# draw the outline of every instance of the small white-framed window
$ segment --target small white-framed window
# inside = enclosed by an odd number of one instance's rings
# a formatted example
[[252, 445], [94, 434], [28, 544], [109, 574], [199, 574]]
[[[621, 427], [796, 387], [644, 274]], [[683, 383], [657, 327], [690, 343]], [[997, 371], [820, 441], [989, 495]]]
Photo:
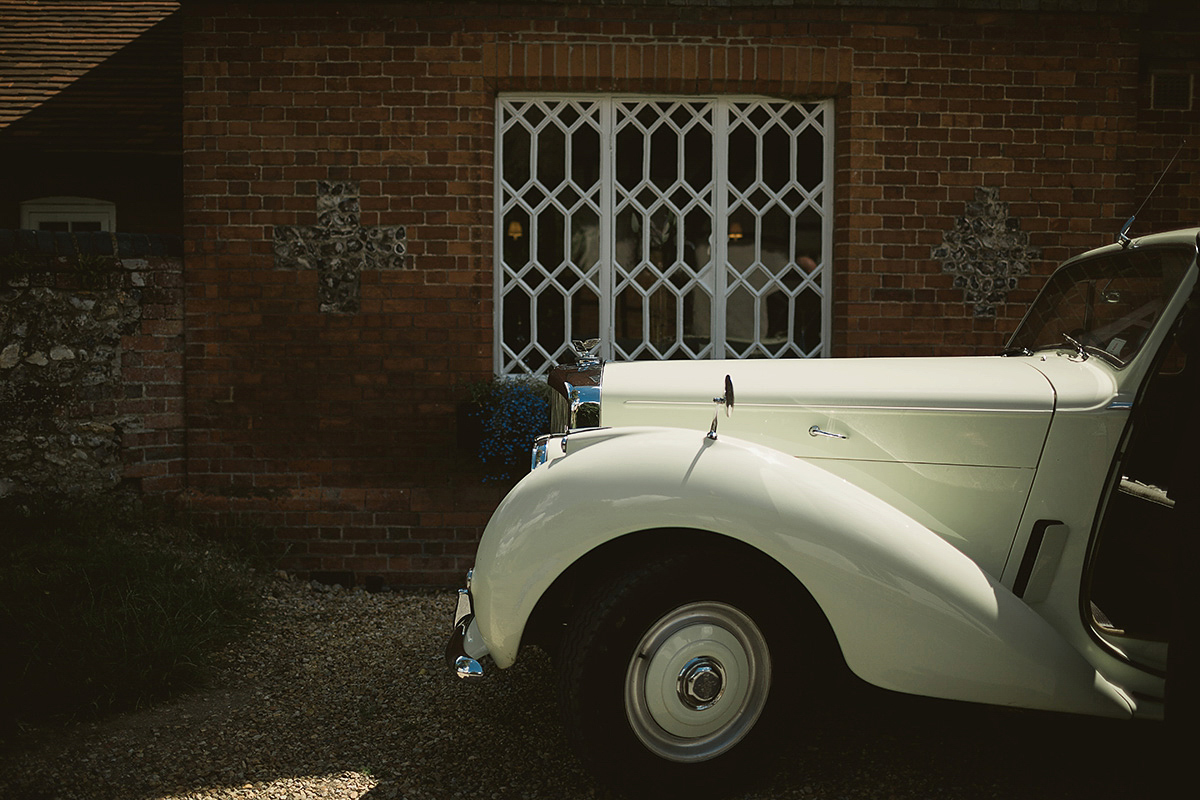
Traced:
[[537, 94], [500, 96], [497, 106], [495, 248], [495, 366], [497, 374], [544, 374], [554, 363], [571, 358], [571, 340], [600, 338], [602, 357], [619, 360], [829, 356], [833, 151], [831, 100], [800, 102], [748, 96], [687, 97]]
[[46, 197], [20, 202], [21, 228], [28, 230], [41, 230], [69, 232], [102, 231], [115, 231], [116, 207], [112, 202], [80, 197]]

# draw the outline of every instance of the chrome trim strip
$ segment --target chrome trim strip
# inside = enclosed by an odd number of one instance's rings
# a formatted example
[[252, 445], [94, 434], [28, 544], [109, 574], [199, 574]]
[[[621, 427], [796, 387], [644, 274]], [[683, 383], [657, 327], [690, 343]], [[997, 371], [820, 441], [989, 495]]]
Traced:
[[[810, 405], [796, 404], [739, 402], [739, 407], [762, 409], [785, 409], [800, 413], [811, 410], [882, 411], [914, 412], [983, 413], [1049, 414], [1053, 409], [966, 407], [949, 407], [865, 405], [817, 404]], [[710, 406], [711, 402], [690, 401], [624, 400], [621, 405], [668, 406], [686, 407], [697, 406]]]
[[858, 463], [899, 464], [913, 466], [949, 467], [969, 469], [1008, 470], [1020, 470], [1033, 471], [1035, 467], [1031, 466], [996, 465], [965, 463], [924, 461], [894, 460], [875, 458], [856, 458], [840, 456], [826, 456], [810, 454], [796, 454], [791, 457], [801, 460], [815, 462], [828, 461], [842, 463]]

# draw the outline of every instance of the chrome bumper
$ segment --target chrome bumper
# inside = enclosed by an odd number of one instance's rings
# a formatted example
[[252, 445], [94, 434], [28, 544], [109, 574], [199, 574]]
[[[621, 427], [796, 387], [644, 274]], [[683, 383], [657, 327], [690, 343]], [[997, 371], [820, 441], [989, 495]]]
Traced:
[[[470, 591], [471, 573], [467, 572], [467, 588], [459, 590], [453, 626], [446, 649], [446, 660], [449, 667], [460, 679], [476, 679], [483, 676], [483, 669], [478, 659], [485, 654], [477, 651], [480, 649], [477, 632], [473, 635], [471, 628], [474, 618], [473, 603]], [[475, 647], [471, 648], [475, 655], [468, 651], [468, 639], [474, 640]]]

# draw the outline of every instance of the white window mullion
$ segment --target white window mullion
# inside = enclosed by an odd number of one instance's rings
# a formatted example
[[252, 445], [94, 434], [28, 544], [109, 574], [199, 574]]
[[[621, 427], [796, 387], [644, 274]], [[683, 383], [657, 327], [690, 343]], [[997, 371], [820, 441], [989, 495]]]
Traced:
[[824, 102], [823, 123], [821, 127], [822, 139], [824, 143], [824, 159], [821, 212], [822, 216], [822, 246], [823, 260], [821, 264], [822, 313], [820, 357], [831, 357], [833, 277], [832, 261], [833, 255], [834, 173], [835, 166], [834, 151], [835, 143], [828, 128], [832, 124], [833, 110], [833, 100]]
[[504, 101], [500, 100], [496, 105], [495, 122], [496, 138], [494, 164], [494, 189], [493, 274], [494, 278], [493, 301], [493, 363], [496, 374], [508, 374], [508, 369], [504, 355], [503, 328], [504, 276], [506, 267], [503, 262], [503, 246], [505, 210], [503, 199], [504, 130], [502, 126], [504, 118]]
[[599, 173], [601, 177], [600, 200], [600, 255], [602, 267], [599, 280], [601, 294], [599, 304], [600, 329], [598, 333], [602, 340], [598, 354], [607, 360], [614, 357], [614, 346], [615, 328], [613, 293], [614, 279], [612, 267], [615, 248], [615, 167], [614, 104], [610, 96], [601, 104], [600, 113], [601, 140], [600, 153], [601, 163]]
[[727, 136], [730, 101], [724, 97], [714, 103], [714, 114], [713, 181], [714, 185], [713, 258], [713, 289], [711, 329], [712, 333], [712, 358], [717, 359], [725, 357], [727, 266], [729, 237], [728, 232]]

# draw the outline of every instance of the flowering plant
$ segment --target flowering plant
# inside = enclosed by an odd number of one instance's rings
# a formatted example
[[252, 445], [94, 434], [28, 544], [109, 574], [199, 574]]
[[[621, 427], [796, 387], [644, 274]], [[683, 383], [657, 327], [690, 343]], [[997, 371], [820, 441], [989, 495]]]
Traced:
[[544, 381], [529, 377], [504, 377], [468, 385], [472, 403], [470, 415], [479, 425], [481, 434], [477, 452], [479, 460], [485, 471], [484, 482], [502, 482], [515, 481], [529, 469], [531, 447], [536, 437], [549, 431], [549, 388]]

